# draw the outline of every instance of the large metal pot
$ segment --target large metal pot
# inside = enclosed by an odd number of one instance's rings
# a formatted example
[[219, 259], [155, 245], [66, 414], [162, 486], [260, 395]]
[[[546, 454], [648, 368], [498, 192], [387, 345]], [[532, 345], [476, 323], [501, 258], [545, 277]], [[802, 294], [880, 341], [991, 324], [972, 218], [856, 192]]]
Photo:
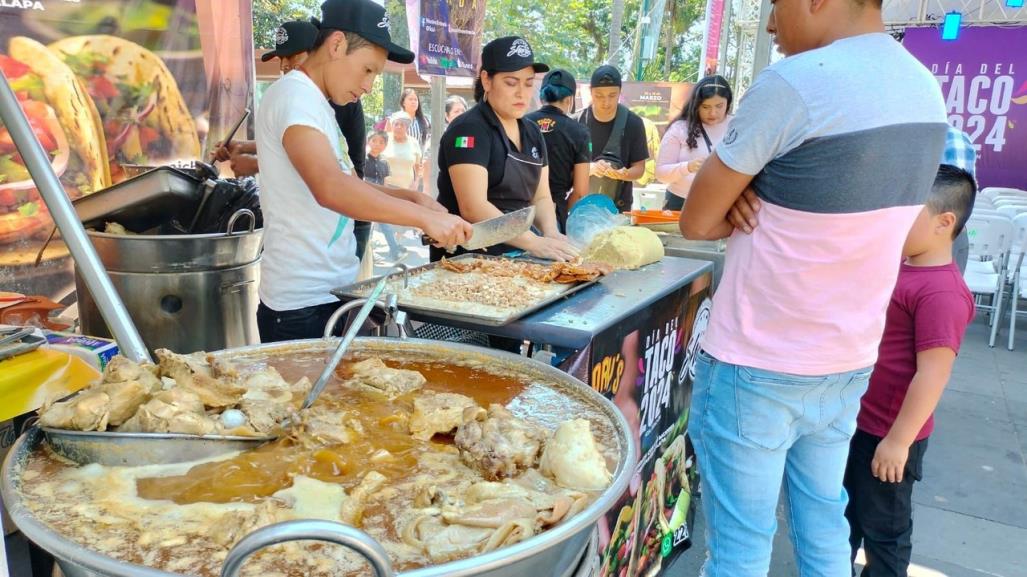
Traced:
[[[163, 348], [174, 350], [214, 350], [243, 346], [259, 342], [256, 315], [259, 298], [257, 292], [262, 230], [252, 230], [252, 213], [245, 211], [251, 218], [251, 229], [247, 232], [227, 234], [181, 235], [116, 235], [89, 231], [89, 237], [148, 348], [152, 350]], [[110, 336], [110, 332], [85, 284], [77, 277], [81, 325], [84, 333], [99, 336]]]
[[[584, 511], [550, 530], [515, 545], [467, 559], [399, 573], [398, 577], [561, 577], [572, 573], [589, 544], [589, 539], [598, 519], [614, 506], [626, 489], [632, 475], [637, 455], [626, 420], [612, 403], [583, 383], [556, 368], [509, 353], [454, 343], [420, 340], [358, 339], [350, 346], [354, 354], [383, 354], [408, 356], [412, 359], [443, 361], [477, 361], [494, 370], [514, 373], [531, 382], [544, 383], [608, 418], [612, 438], [603, 438], [606, 443], [614, 442], [620, 458], [610, 486]], [[14, 523], [29, 539], [55, 556], [67, 577], [181, 577], [177, 574], [122, 562], [84, 547], [63, 537], [36, 519], [29, 509], [20, 492], [21, 472], [26, 459], [43, 439], [38, 430], [33, 430], [20, 437], [4, 462], [2, 477], [2, 495]], [[219, 355], [230, 357], [270, 356], [322, 351], [329, 355], [337, 340], [300, 341], [248, 347], [223, 351]], [[270, 542], [256, 535], [272, 527], [259, 530], [243, 541], [256, 547]], [[233, 550], [229, 558], [245, 558], [247, 552]], [[294, 522], [292, 536], [305, 532]], [[332, 539], [340, 543], [346, 539]]]

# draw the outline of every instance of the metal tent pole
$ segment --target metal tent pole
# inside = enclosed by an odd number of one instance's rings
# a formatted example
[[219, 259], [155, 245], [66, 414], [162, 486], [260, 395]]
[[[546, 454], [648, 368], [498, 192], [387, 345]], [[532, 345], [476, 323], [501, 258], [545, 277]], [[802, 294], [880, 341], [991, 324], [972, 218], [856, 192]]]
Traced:
[[101, 313], [118, 343], [121, 354], [135, 361], [151, 361], [150, 355], [91, 243], [44, 150], [36, 138], [4, 74], [0, 71], [0, 117], [8, 131], [54, 221], [61, 233], [81, 274]]

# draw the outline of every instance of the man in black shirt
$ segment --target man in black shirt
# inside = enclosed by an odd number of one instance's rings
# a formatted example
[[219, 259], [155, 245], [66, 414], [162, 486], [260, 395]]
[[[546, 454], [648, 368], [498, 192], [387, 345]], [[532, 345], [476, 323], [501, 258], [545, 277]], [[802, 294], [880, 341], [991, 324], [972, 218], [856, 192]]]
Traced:
[[[644, 125], [641, 118], [619, 103], [622, 83], [620, 72], [614, 66], [604, 65], [596, 69], [591, 78], [592, 105], [584, 110], [577, 120], [589, 129], [592, 145], [592, 163], [590, 169], [590, 194], [600, 193], [610, 197], [621, 211], [630, 211], [633, 201], [633, 182], [644, 176], [645, 163], [649, 156]], [[610, 139], [614, 133], [619, 134], [619, 138]]]
[[549, 162], [549, 179], [550, 191], [556, 207], [558, 223], [561, 231], [565, 231], [569, 206], [588, 193], [591, 155], [589, 134], [586, 128], [567, 115], [573, 112], [576, 87], [575, 77], [565, 70], [553, 70], [544, 77], [540, 95], [545, 104], [540, 110], [526, 115], [526, 119], [538, 125], [545, 139]]
[[[363, 179], [365, 174], [366, 132], [365, 118], [361, 102], [359, 99], [352, 103], [341, 106], [331, 103], [340, 129], [347, 142], [349, 156], [354, 166], [354, 170], [358, 177]], [[357, 257], [362, 259], [371, 233], [371, 223], [366, 221], [354, 220], [354, 234], [356, 238]]]

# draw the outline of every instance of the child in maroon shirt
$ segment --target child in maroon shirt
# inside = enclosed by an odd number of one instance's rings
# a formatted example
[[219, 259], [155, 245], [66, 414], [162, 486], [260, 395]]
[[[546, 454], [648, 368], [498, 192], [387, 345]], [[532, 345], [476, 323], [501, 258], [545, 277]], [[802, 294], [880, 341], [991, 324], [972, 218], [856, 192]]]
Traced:
[[977, 186], [970, 171], [948, 165], [941, 165], [927, 204], [910, 231], [904, 250], [907, 260], [903, 263], [888, 309], [878, 358], [858, 415], [856, 432], [852, 440], [844, 484], [850, 499], [846, 512], [850, 525], [853, 560], [862, 543], [867, 558], [862, 577], [906, 576], [911, 554], [912, 514], [911, 496], [914, 482], [922, 478], [922, 461], [933, 426], [933, 413], [947, 383], [966, 328], [974, 316], [974, 301], [952, 257], [953, 241], [962, 230], [972, 208]]

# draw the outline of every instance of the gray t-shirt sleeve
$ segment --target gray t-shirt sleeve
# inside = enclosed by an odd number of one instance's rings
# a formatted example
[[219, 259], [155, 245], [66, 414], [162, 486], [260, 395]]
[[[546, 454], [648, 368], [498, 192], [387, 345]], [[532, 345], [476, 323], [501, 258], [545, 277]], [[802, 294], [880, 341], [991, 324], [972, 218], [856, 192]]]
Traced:
[[745, 94], [741, 100], [724, 138], [716, 147], [717, 156], [731, 169], [743, 174], [756, 175], [771, 161], [802, 144], [810, 130], [809, 114], [801, 96], [792, 86], [772, 70], [764, 70]]

